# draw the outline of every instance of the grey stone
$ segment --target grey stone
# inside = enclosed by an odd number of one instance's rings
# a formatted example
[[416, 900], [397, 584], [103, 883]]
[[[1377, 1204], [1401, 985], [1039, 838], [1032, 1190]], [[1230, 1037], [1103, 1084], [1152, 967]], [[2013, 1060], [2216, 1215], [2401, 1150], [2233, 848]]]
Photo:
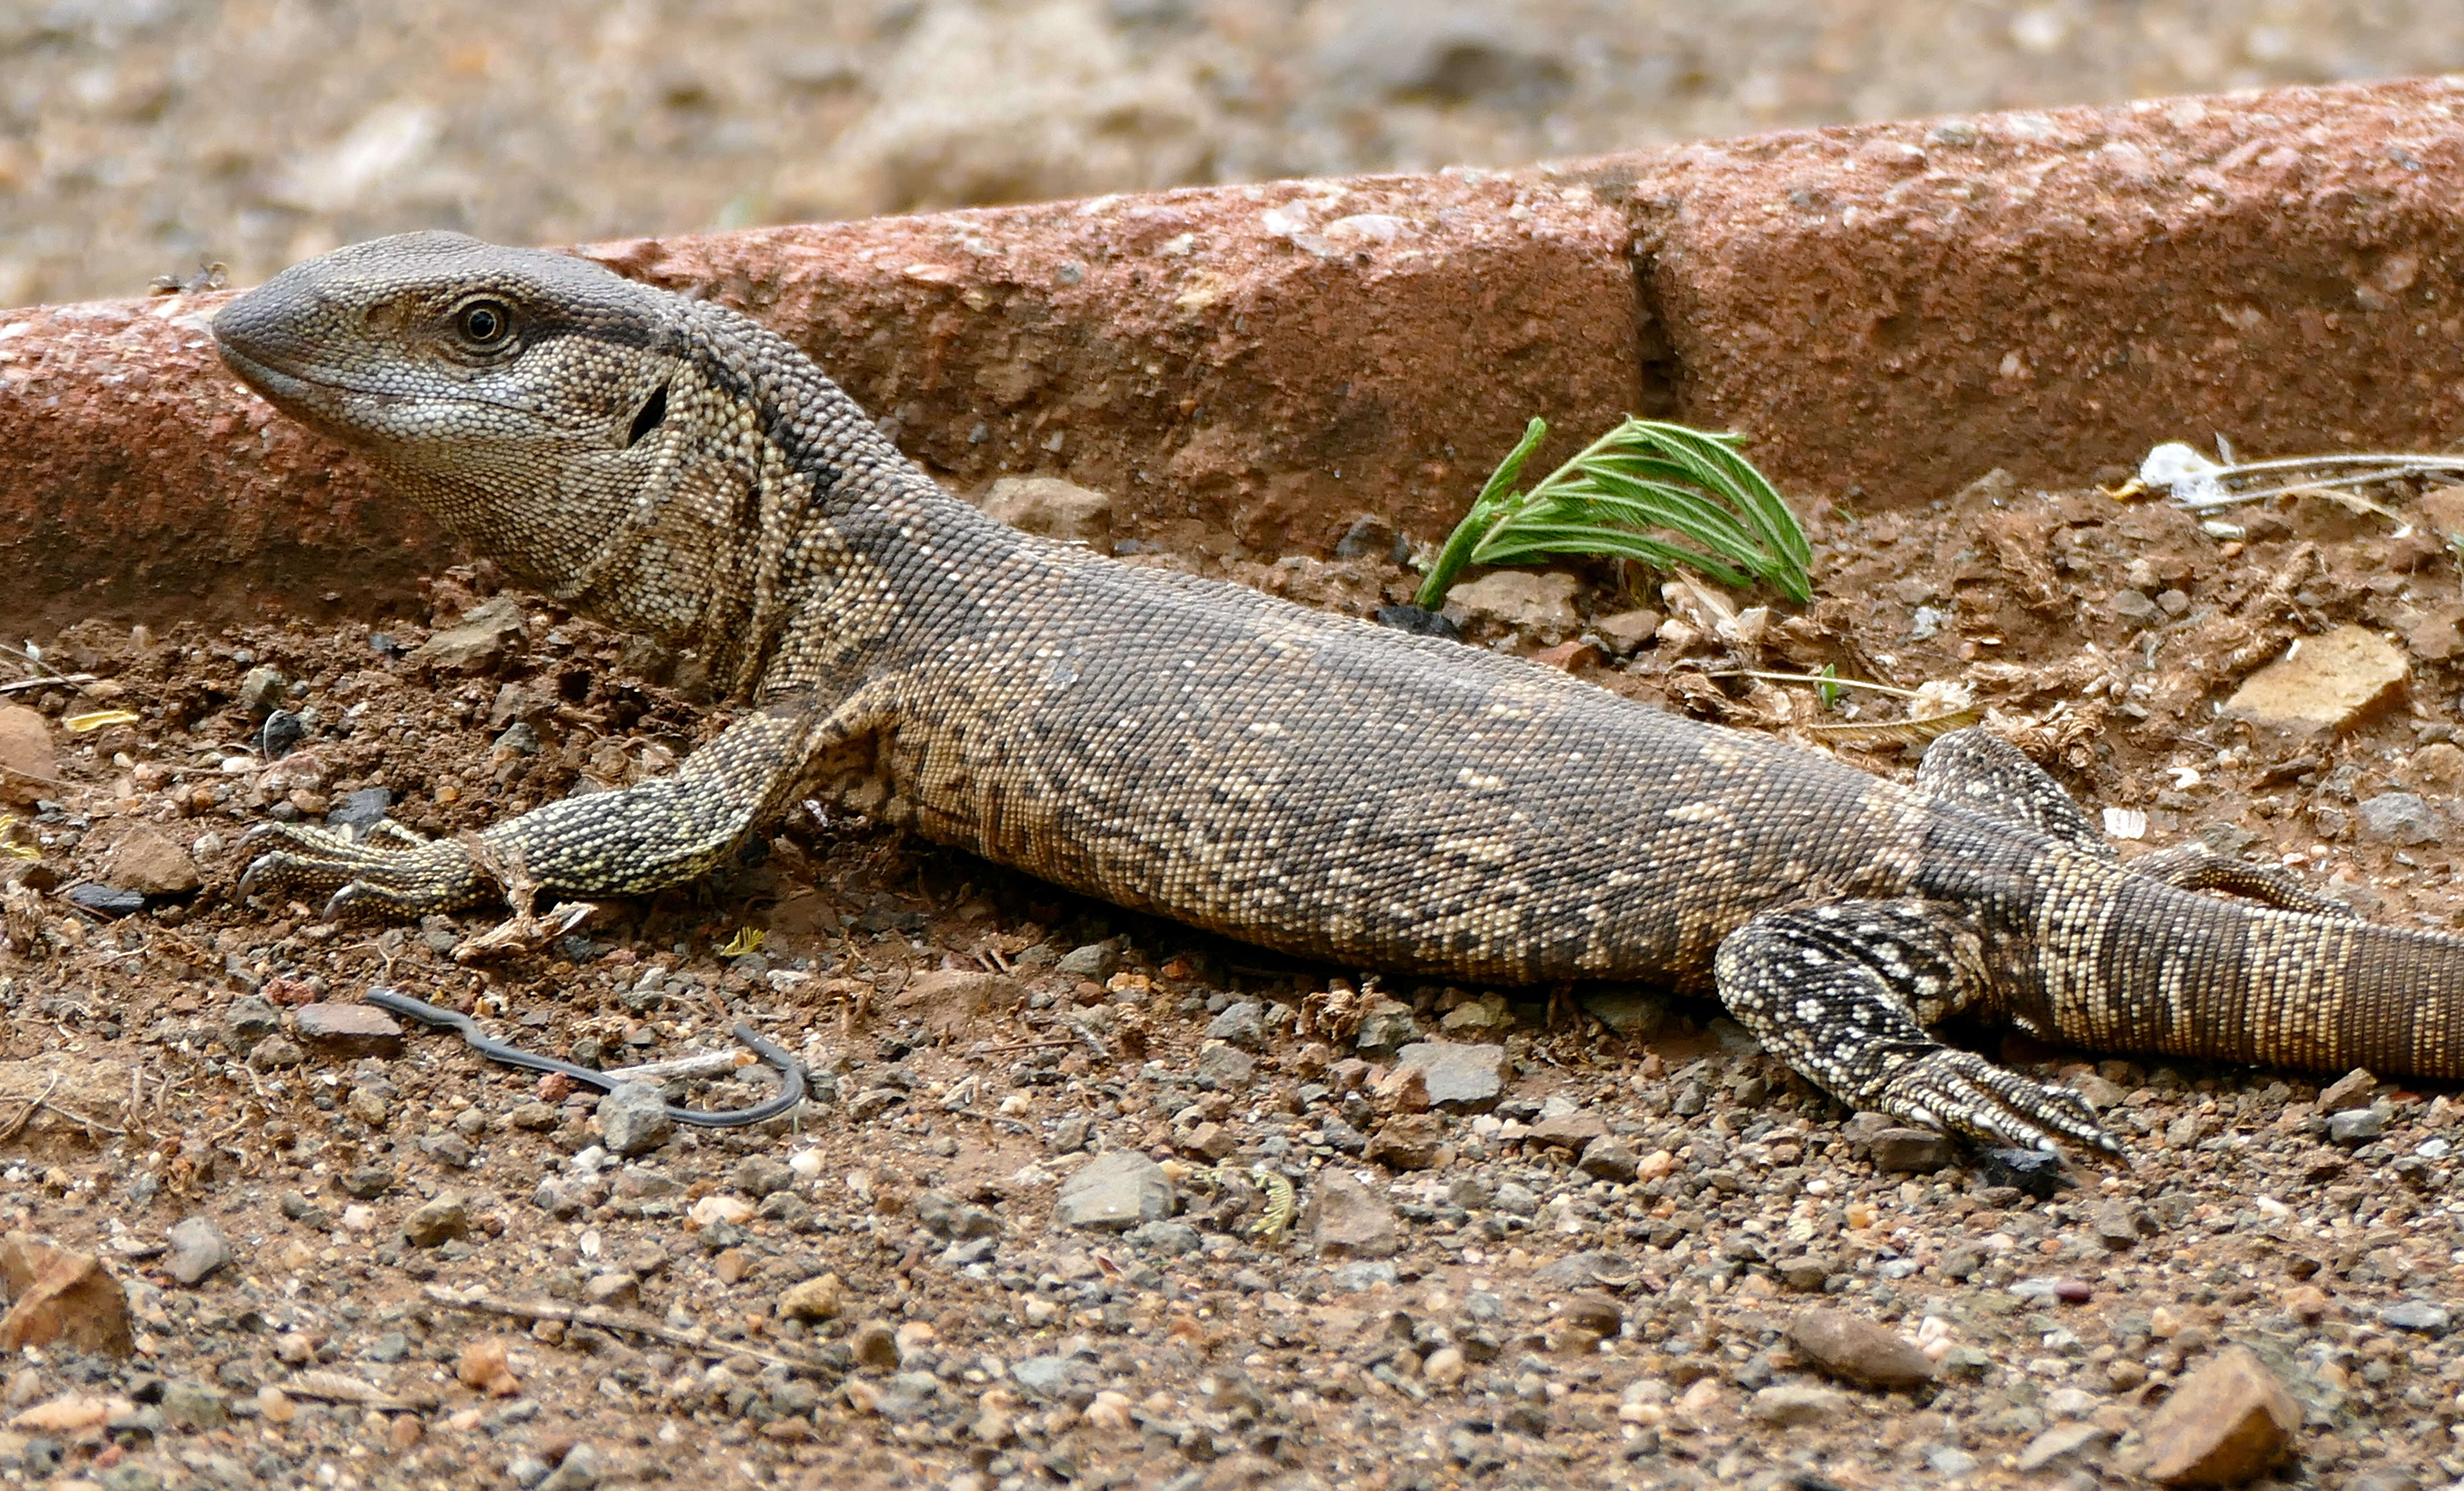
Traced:
[[1257, 1065], [1257, 1058], [1234, 1045], [1218, 1042], [1209, 1044], [1201, 1051], [1196, 1073], [1202, 1080], [1223, 1089], [1239, 1089], [1246, 1086], [1253, 1079]]
[[1359, 1051], [1372, 1056], [1391, 1053], [1419, 1039], [1421, 1031], [1409, 1006], [1392, 998], [1377, 996], [1369, 1002], [1353, 1042]]
[[553, 1472], [539, 1483], [538, 1491], [590, 1491], [600, 1483], [599, 1454], [588, 1442], [573, 1445]]
[[171, 1228], [168, 1235], [169, 1252], [165, 1267], [181, 1285], [193, 1286], [231, 1261], [234, 1253], [230, 1239], [210, 1217], [191, 1215]]
[[2358, 1145], [2378, 1137], [2385, 1132], [2390, 1116], [2387, 1108], [2375, 1107], [2352, 1109], [2331, 1115], [2328, 1124], [2331, 1140], [2339, 1144]]
[[223, 1026], [239, 1045], [248, 1046], [276, 1033], [280, 1027], [279, 1014], [271, 1001], [258, 995], [249, 994], [234, 998], [227, 1008]]
[[[1613, 652], [1622, 655], [1633, 652], [1656, 636], [1664, 619], [1660, 612], [1645, 607], [1618, 612], [1595, 619], [1593, 629]], [[1608, 1016], [1601, 1017], [1608, 1023]]]
[[661, 1087], [648, 1082], [626, 1082], [603, 1097], [596, 1107], [602, 1129], [602, 1142], [609, 1151], [629, 1157], [646, 1153], [666, 1143], [675, 1130], [674, 1119], [668, 1113]]
[[1344, 1264], [1331, 1271], [1330, 1285], [1338, 1292], [1363, 1293], [1381, 1285], [1391, 1285], [1397, 1282], [1398, 1272], [1391, 1261], [1363, 1260]]
[[1125, 1234], [1125, 1241], [1169, 1256], [1181, 1256], [1197, 1251], [1202, 1244], [1202, 1239], [1196, 1228], [1186, 1223], [1167, 1219], [1143, 1223]]
[[363, 835], [386, 817], [394, 798], [389, 789], [380, 786], [356, 790], [344, 795], [326, 816], [326, 827], [355, 835]]
[[1804, 1384], [1783, 1384], [1760, 1389], [1747, 1406], [1749, 1415], [1758, 1420], [1780, 1427], [1819, 1426], [1837, 1422], [1850, 1412], [1850, 1399], [1837, 1390]]
[[396, 1173], [389, 1166], [371, 1164], [351, 1169], [340, 1178], [339, 1184], [347, 1194], [362, 1199], [373, 1199], [385, 1194], [395, 1183]]
[[1386, 1197], [1343, 1170], [1323, 1171], [1311, 1202], [1313, 1245], [1321, 1256], [1362, 1259], [1387, 1258], [1398, 1250], [1401, 1241], [1398, 1222]]
[[1264, 1006], [1256, 1001], [1241, 1001], [1229, 1005], [1214, 1018], [1205, 1029], [1204, 1037], [1250, 1051], [1258, 1049], [1265, 1040]]
[[2032, 1473], [2058, 1459], [2099, 1443], [2111, 1436], [2111, 1432], [2091, 1422], [2074, 1421], [2057, 1424], [2037, 1435], [2019, 1454], [2015, 1467], [2023, 1473]]
[[1577, 1169], [1593, 1178], [1619, 1183], [1631, 1183], [1639, 1174], [1639, 1157], [1632, 1144], [1617, 1135], [1605, 1134], [1591, 1141], [1583, 1150], [1577, 1161]]
[[2396, 792], [2384, 794], [2359, 802], [2357, 808], [2365, 837], [2377, 843], [2411, 845], [2436, 842], [2447, 830], [2443, 816], [2426, 800], [2412, 793]]
[[1953, 1479], [1966, 1475], [1978, 1464], [1976, 1458], [1953, 1446], [1937, 1444], [1924, 1452], [1927, 1466], [1943, 1477]]
[[1492, 1200], [1494, 1207], [1510, 1215], [1529, 1217], [1535, 1215], [1539, 1205], [1538, 1197], [1530, 1189], [1519, 1182], [1508, 1180], [1497, 1186]]
[[2386, 1306], [2381, 1312], [2381, 1318], [2387, 1324], [2398, 1328], [2433, 1336], [2444, 1335], [2450, 1327], [2451, 1316], [2446, 1308], [2427, 1301], [2408, 1300]]
[[731, 1171], [731, 1184], [737, 1190], [757, 1199], [792, 1187], [796, 1178], [794, 1172], [785, 1164], [769, 1155], [757, 1154], [745, 1156]]
[[1648, 994], [1620, 990], [1589, 993], [1580, 999], [1582, 1007], [1618, 1036], [1630, 1040], [1649, 1040], [1659, 1033], [1665, 1021], [1666, 1008], [1664, 1001]]
[[1877, 1168], [1887, 1173], [1925, 1173], [1940, 1169], [1953, 1158], [1951, 1140], [1936, 1130], [1913, 1128], [1890, 1128], [1876, 1133], [1870, 1142], [1872, 1158]]
[[201, 1384], [187, 1381], [172, 1381], [165, 1386], [160, 1404], [166, 1424], [174, 1428], [189, 1430], [209, 1430], [222, 1427], [228, 1420], [227, 1403], [223, 1393]]
[[400, 1331], [390, 1331], [382, 1335], [362, 1353], [363, 1359], [383, 1364], [398, 1363], [408, 1355], [410, 1348], [407, 1333]]
[[1132, 1151], [1111, 1151], [1094, 1157], [1063, 1182], [1054, 1209], [1055, 1221], [1066, 1227], [1121, 1230], [1170, 1217], [1174, 1202], [1174, 1190], [1161, 1166], [1145, 1155]]
[[1086, 1378], [1086, 1370], [1076, 1359], [1067, 1355], [1051, 1354], [1025, 1358], [1011, 1365], [1010, 1374], [1023, 1392], [1038, 1399], [1057, 1399], [1067, 1395]]
[[1053, 967], [1057, 975], [1102, 983], [1119, 969], [1121, 959], [1117, 945], [1108, 941], [1084, 945], [1062, 956]]
[[1504, 1045], [1422, 1042], [1406, 1044], [1397, 1052], [1397, 1069], [1419, 1070], [1431, 1106], [1443, 1108], [1478, 1111], [1494, 1106], [1504, 1091], [1508, 1063]]

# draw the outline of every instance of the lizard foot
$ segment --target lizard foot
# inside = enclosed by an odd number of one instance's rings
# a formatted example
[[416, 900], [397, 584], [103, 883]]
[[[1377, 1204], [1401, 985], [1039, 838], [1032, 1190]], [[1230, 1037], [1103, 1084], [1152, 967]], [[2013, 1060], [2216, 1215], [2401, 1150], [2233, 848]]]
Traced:
[[464, 844], [425, 840], [387, 821], [375, 825], [364, 840], [356, 841], [328, 829], [296, 824], [267, 824], [252, 831], [248, 838], [269, 845], [251, 862], [240, 882], [239, 894], [332, 890], [323, 910], [327, 919], [399, 919], [455, 909], [480, 898], [481, 876]]
[[1851, 1105], [2006, 1145], [2050, 1149], [2058, 1135], [2105, 1151], [2120, 1151], [2077, 1093], [2039, 1085], [1933, 1040], [1925, 1026], [1956, 1013], [1989, 992], [1979, 938], [1951, 908], [1921, 900], [1844, 899], [1775, 910], [1754, 917], [1722, 942], [1715, 962], [1720, 996], [1733, 1016], [1800, 1075]]
[[2094, 1111], [2080, 1095], [2068, 1088], [2038, 1084], [1999, 1067], [1969, 1052], [1940, 1046], [1903, 1063], [1881, 1085], [1872, 1105], [1877, 1110], [1932, 1129], [1953, 1130], [2020, 1148], [2055, 1150], [2057, 1135], [2112, 1153], [2122, 1153], [2122, 1145], [2100, 1125]]

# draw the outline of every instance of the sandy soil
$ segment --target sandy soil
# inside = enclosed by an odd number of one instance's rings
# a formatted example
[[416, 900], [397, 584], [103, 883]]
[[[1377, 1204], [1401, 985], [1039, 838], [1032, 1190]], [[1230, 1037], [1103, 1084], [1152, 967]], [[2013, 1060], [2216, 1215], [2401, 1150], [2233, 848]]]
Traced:
[[[10, 1408], [109, 1397], [110, 1427], [0, 1435], [0, 1476], [36, 1480], [51, 1463], [105, 1485], [727, 1484], [1536, 1486], [2130, 1484], [2113, 1467], [2169, 1389], [2229, 1344], [2257, 1348], [2307, 1414], [2284, 1486], [2442, 1486], [2464, 1472], [2450, 1435], [2464, 1361], [2442, 1332], [2459, 1271], [2444, 1086], [2320, 1089], [2327, 1077], [2046, 1050], [1989, 1029], [1966, 1039], [2094, 1094], [2135, 1163], [2083, 1163], [2042, 1197], [1977, 1157], [1903, 1152], [1764, 1058], [1709, 1005], [1601, 988], [1552, 1022], [1541, 992], [1369, 985], [1095, 904], [874, 826], [801, 813], [707, 885], [623, 905], [543, 953], [457, 964], [451, 952], [495, 914], [373, 928], [234, 897], [251, 824], [352, 809], [352, 794], [385, 788], [399, 822], [437, 834], [663, 768], [718, 726], [645, 650], [526, 598], [467, 673], [412, 664], [421, 630], [69, 631], [43, 655], [99, 682], [14, 694], [50, 717], [124, 707], [137, 721], [67, 735], [11, 893], [6, 1042], [0, 1077], [57, 1076], [8, 1104], [6, 1222], [96, 1253], [133, 1284], [141, 1355], [29, 1354], [6, 1382]], [[2285, 638], [2350, 621], [2433, 644], [2456, 612], [2454, 559], [2377, 517], [2311, 503], [2243, 515], [2229, 540], [2167, 507], [1983, 482], [1925, 514], [1824, 514], [1817, 603], [1748, 646], [1662, 634], [1592, 675], [1616, 690], [1766, 730], [1818, 721], [1812, 694], [1719, 675], [1741, 665], [1969, 686], [2090, 805], [2145, 814], [2134, 853], [2201, 832], [2402, 925], [2459, 921], [2445, 842], [2384, 843], [2359, 806], [2409, 786], [2452, 793], [2454, 663], [2413, 656], [2409, 696], [2299, 759], [2254, 748], [2211, 707]], [[479, 1063], [448, 1036], [418, 1034], [371, 1055], [301, 1030], [302, 1011], [379, 985], [477, 1012], [510, 1040], [602, 1065], [709, 1047], [737, 1019], [803, 1052], [830, 1099], [752, 1133], [687, 1130], [619, 1160], [588, 1094]], [[1827, 1385], [1782, 1330], [1815, 1303], [1844, 1308], [1933, 1348], [1944, 1374], [1915, 1392]], [[1493, 1110], [1398, 1115], [1378, 1086], [1406, 1030], [1504, 1046], [1512, 1075]], [[1408, 590], [1383, 558], [1233, 563], [1154, 552], [1134, 561], [1206, 570], [1357, 612]], [[1170, 1204], [1129, 1231], [1067, 1226], [1059, 1188], [1099, 1151], [1158, 1159]], [[72, 905], [169, 855], [200, 866], [203, 886], [118, 917]], [[454, 1304], [474, 1291], [497, 1301], [602, 1305], [677, 1338], [485, 1315]], [[233, 1259], [186, 1287], [175, 1223], [209, 1218]], [[1291, 1180], [1301, 1211], [1287, 1238], [1257, 1235], [1272, 1201], [1253, 1165]], [[273, 704], [305, 723], [296, 750], [271, 763], [251, 749]], [[468, 572], [436, 582], [436, 621], [452, 623], [492, 588]], [[511, 1345], [499, 1396], [457, 1375], [490, 1342]], [[1632, 604], [1603, 573], [1575, 594], [1591, 619]], [[1473, 641], [1530, 652], [1556, 639], [1475, 622]], [[2329, 1135], [2324, 1111], [2375, 1102], [2374, 1132]], [[763, 1084], [692, 1085], [705, 1107], [753, 1101]], [[1587, 1152], [1602, 1131], [1634, 1170]]]

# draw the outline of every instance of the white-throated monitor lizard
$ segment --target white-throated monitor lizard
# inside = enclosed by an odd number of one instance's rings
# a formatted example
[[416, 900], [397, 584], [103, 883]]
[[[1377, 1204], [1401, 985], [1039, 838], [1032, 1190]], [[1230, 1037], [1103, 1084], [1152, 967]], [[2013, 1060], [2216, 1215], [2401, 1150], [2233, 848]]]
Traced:
[[224, 308], [214, 328], [228, 364], [283, 411], [363, 452], [391, 483], [527, 582], [582, 614], [698, 650], [745, 713], [668, 778], [552, 803], [485, 829], [478, 847], [276, 824], [247, 883], [274, 889], [336, 888], [335, 908], [410, 915], [475, 901], [511, 862], [538, 885], [584, 896], [642, 892], [698, 876], [793, 799], [814, 793], [1086, 893], [1311, 958], [1501, 984], [1601, 978], [1708, 986], [1771, 1052], [1846, 1103], [2004, 1142], [2112, 1144], [2082, 1099], [1935, 1041], [1926, 1026], [1965, 1010], [2090, 1049], [2464, 1077], [2464, 939], [2365, 924], [2284, 875], [2189, 849], [2122, 862], [2057, 784], [2012, 747], [1975, 729], [1935, 742], [1910, 788], [1777, 740], [1684, 720], [1528, 662], [1300, 607], [1237, 585], [1135, 567], [1009, 529], [938, 488], [816, 366], [782, 339], [734, 312], [631, 282], [583, 259], [422, 232], [357, 245], [296, 266]]

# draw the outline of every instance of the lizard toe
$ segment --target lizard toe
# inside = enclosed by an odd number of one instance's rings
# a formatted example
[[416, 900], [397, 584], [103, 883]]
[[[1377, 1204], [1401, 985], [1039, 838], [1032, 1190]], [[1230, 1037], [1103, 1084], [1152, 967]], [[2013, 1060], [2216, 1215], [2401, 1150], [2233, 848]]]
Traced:
[[2000, 1068], [1970, 1053], [1942, 1047], [1910, 1063], [1892, 1076], [1878, 1107], [1898, 1116], [2012, 1146], [2055, 1151], [2064, 1138], [2109, 1152], [2121, 1152], [2118, 1143], [2101, 1127], [2084, 1099], [2071, 1089], [2040, 1084]]

